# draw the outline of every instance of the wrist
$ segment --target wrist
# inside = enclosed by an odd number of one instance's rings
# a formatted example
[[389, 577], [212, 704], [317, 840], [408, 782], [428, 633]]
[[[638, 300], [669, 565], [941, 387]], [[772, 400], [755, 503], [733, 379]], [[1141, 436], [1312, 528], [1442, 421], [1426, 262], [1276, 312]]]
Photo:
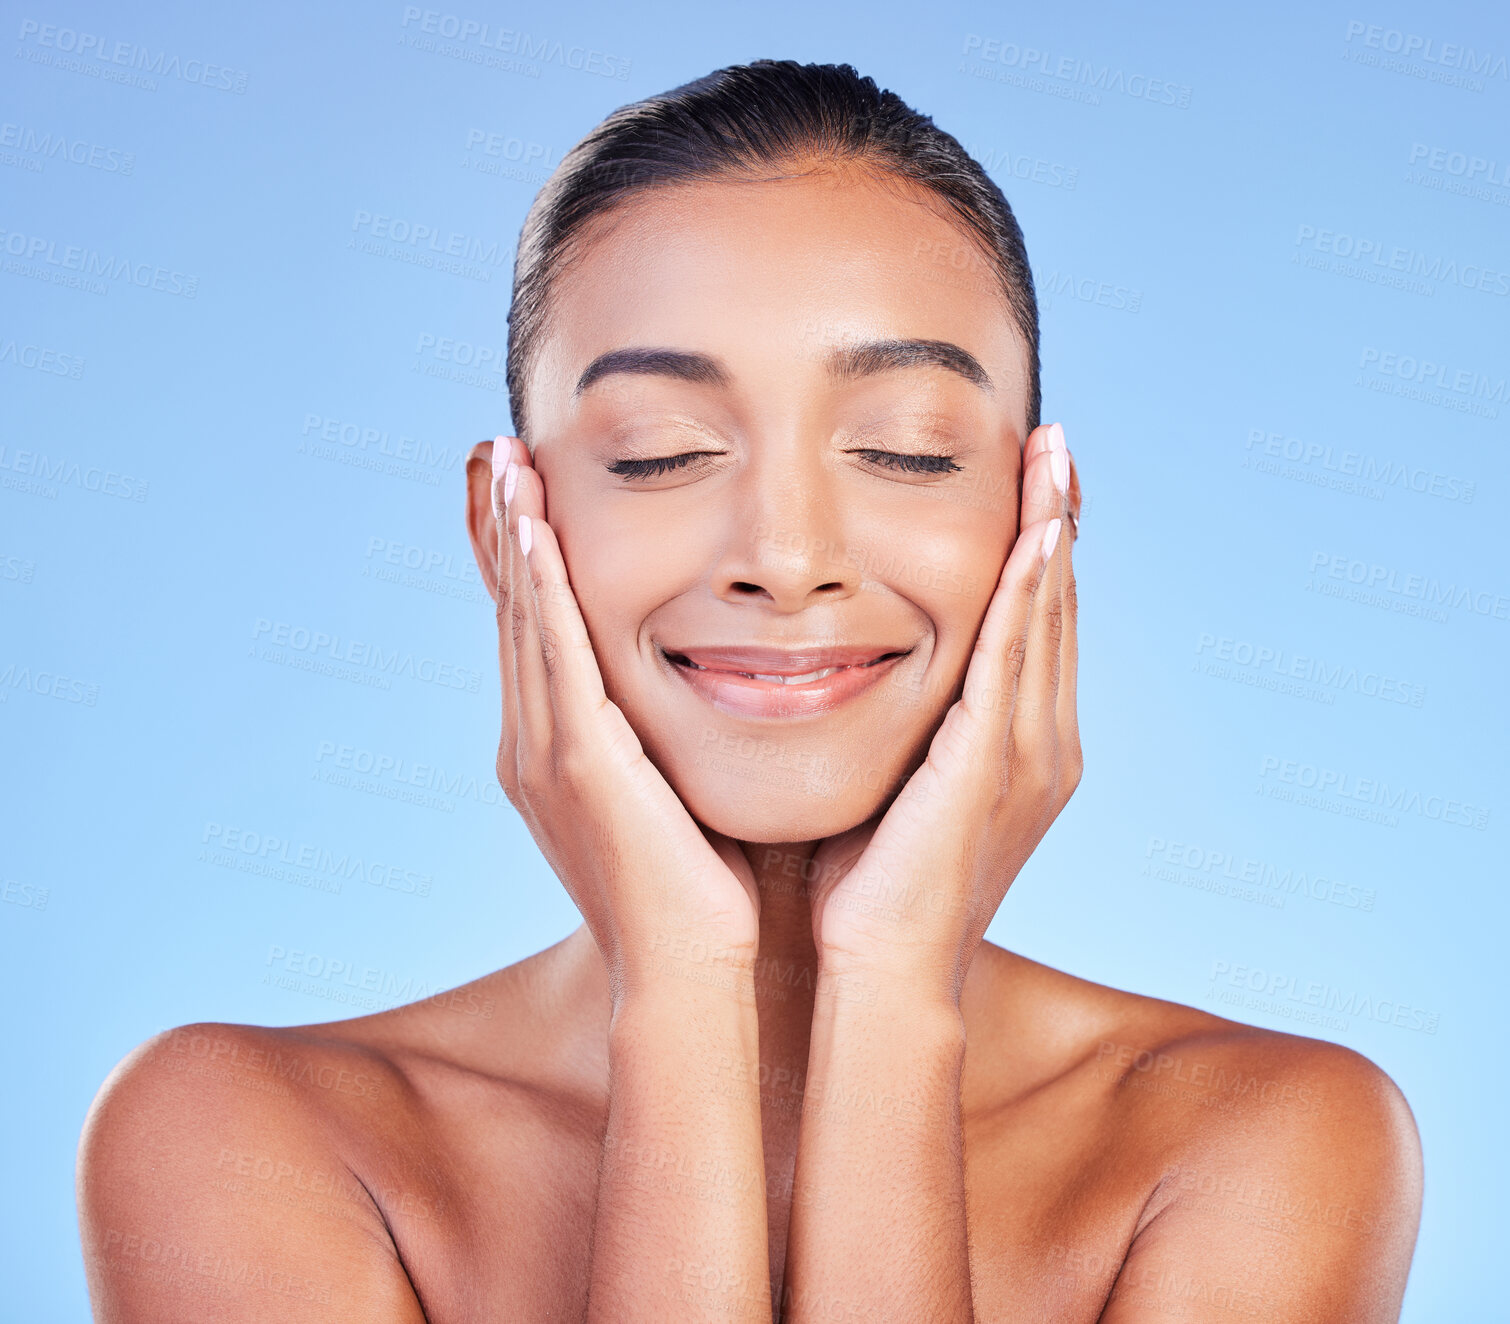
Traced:
[[958, 964], [913, 957], [905, 958], [819, 949], [817, 1001], [824, 1003], [874, 1008], [884, 1013], [935, 1012], [945, 1015], [958, 1015], [964, 979]]
[[647, 1011], [663, 1009], [674, 1014], [696, 1007], [754, 1006], [756, 956], [752, 949], [723, 946], [701, 940], [660, 934], [636, 957], [617, 961], [610, 972], [611, 997], [615, 1016], [628, 1007]]
[[657, 1078], [676, 1082], [672, 1095], [697, 1094], [710, 1088], [729, 1064], [758, 1061], [759, 1029], [753, 988], [739, 993], [717, 988], [673, 988], [675, 980], [636, 986], [614, 1001], [606, 1042], [613, 1077]]

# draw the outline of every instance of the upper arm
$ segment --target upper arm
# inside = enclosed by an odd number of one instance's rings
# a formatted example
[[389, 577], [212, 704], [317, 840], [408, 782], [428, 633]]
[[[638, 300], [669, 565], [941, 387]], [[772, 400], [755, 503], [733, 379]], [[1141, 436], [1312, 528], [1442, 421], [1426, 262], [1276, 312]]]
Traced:
[[[174, 1030], [139, 1047], [112, 1072], [90, 1110], [80, 1142], [77, 1189], [82, 1247], [95, 1319], [113, 1324], [168, 1324], [172, 1321], [361, 1321], [365, 1324], [422, 1324], [424, 1316], [378, 1208], [328, 1140], [319, 1121], [297, 1095], [249, 1088], [232, 1074], [188, 1074], [165, 1048]], [[242, 1034], [240, 1027], [217, 1026], [217, 1035]]]
[[1233, 1317], [1369, 1324], [1397, 1321], [1417, 1233], [1422, 1193], [1421, 1151], [1415, 1123], [1403, 1096], [1389, 1076], [1357, 1052], [1316, 1041], [1298, 1041], [1285, 1070], [1305, 1080], [1309, 1090], [1262, 1102], [1262, 1091], [1238, 1114], [1207, 1128], [1185, 1161], [1167, 1171], [1156, 1197], [1159, 1207], [1133, 1240], [1101, 1317], [1103, 1324], [1136, 1324], [1169, 1318], [1172, 1311], [1185, 1321], [1230, 1321]]

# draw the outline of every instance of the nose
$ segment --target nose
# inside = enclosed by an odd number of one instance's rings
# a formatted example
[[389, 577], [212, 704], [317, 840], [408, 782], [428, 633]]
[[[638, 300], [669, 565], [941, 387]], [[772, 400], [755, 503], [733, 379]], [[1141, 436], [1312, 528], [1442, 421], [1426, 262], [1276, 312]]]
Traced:
[[831, 483], [819, 463], [780, 463], [773, 455], [767, 462], [751, 464], [731, 495], [729, 538], [714, 572], [714, 590], [720, 599], [734, 603], [763, 602], [781, 614], [795, 614], [808, 607], [839, 601], [856, 593], [864, 576], [855, 561], [864, 562], [845, 545], [845, 521]]

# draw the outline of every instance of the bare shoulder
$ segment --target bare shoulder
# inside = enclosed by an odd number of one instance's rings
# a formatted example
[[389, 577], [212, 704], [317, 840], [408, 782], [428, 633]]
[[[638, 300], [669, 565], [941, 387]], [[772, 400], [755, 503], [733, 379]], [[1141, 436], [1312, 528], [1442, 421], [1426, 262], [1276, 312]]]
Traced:
[[89, 1111], [79, 1145], [77, 1189], [82, 1245], [95, 1315], [98, 1320], [197, 1319], [419, 1320], [423, 1318], [376, 1201], [353, 1168], [350, 1144], [356, 1114], [393, 1100], [400, 1081], [376, 1053], [308, 1030], [199, 1023], [165, 1031], [134, 1049], [108, 1077]]
[[563, 1016], [549, 949], [466, 985], [382, 1012], [339, 1021], [280, 1028], [216, 1023], [187, 1024], [156, 1035], [126, 1055], [102, 1085], [85, 1122], [78, 1153], [77, 1192], [82, 1244], [95, 1315], [98, 1320], [362, 1320], [381, 1324], [423, 1320], [423, 1283], [414, 1256], [433, 1266], [467, 1230], [472, 1193], [482, 1173], [494, 1188], [526, 1197], [599, 1134], [607, 1057], [591, 1018]]
[[1114, 1324], [1160, 1317], [1170, 1283], [1187, 1283], [1194, 1319], [1225, 1318], [1235, 1309], [1267, 1319], [1397, 1321], [1419, 1226], [1424, 1178], [1418, 1130], [1404, 1095], [1390, 1076], [1369, 1058], [1342, 1045], [1213, 1019], [1217, 1025], [1176, 1031], [1127, 1057], [1120, 1046], [1108, 1063], [1124, 1100], [1131, 1091], [1143, 1096], [1129, 1111], [1141, 1119], [1147, 1140], [1164, 1156], [1159, 1180], [1141, 1217], [1103, 1319]]
[[1268, 1318], [1367, 1321], [1397, 1320], [1417, 1231], [1422, 1197], [1422, 1154], [1417, 1128], [1405, 1096], [1390, 1076], [1367, 1056], [1340, 1044], [1246, 1025], [1185, 1005], [1098, 985], [1031, 962], [1016, 967], [1042, 1004], [1060, 1007], [1060, 1020], [1075, 1027], [1064, 1061], [1095, 1105], [1101, 1125], [1141, 1160], [1149, 1190], [1103, 1318], [1113, 1324], [1167, 1317], [1175, 1290], [1183, 1318], [1227, 1319], [1233, 1311]]

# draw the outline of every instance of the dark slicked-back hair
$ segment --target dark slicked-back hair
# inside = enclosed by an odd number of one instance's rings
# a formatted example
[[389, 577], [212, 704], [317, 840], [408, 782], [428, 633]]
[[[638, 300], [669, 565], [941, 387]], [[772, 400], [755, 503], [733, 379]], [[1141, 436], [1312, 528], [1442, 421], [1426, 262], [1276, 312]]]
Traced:
[[1038, 426], [1041, 400], [1037, 299], [1021, 230], [1000, 188], [955, 138], [848, 64], [802, 64], [788, 60], [758, 60], [750, 64], [723, 68], [673, 90], [618, 108], [568, 152], [533, 202], [520, 234], [508, 322], [507, 380], [514, 430], [532, 449], [525, 395], [533, 348], [543, 340], [553, 285], [574, 256], [574, 243], [588, 223], [641, 191], [703, 180], [760, 179], [795, 163], [852, 165], [922, 186], [941, 198], [983, 256], [986, 271], [994, 276], [1028, 353], [1027, 427]]

